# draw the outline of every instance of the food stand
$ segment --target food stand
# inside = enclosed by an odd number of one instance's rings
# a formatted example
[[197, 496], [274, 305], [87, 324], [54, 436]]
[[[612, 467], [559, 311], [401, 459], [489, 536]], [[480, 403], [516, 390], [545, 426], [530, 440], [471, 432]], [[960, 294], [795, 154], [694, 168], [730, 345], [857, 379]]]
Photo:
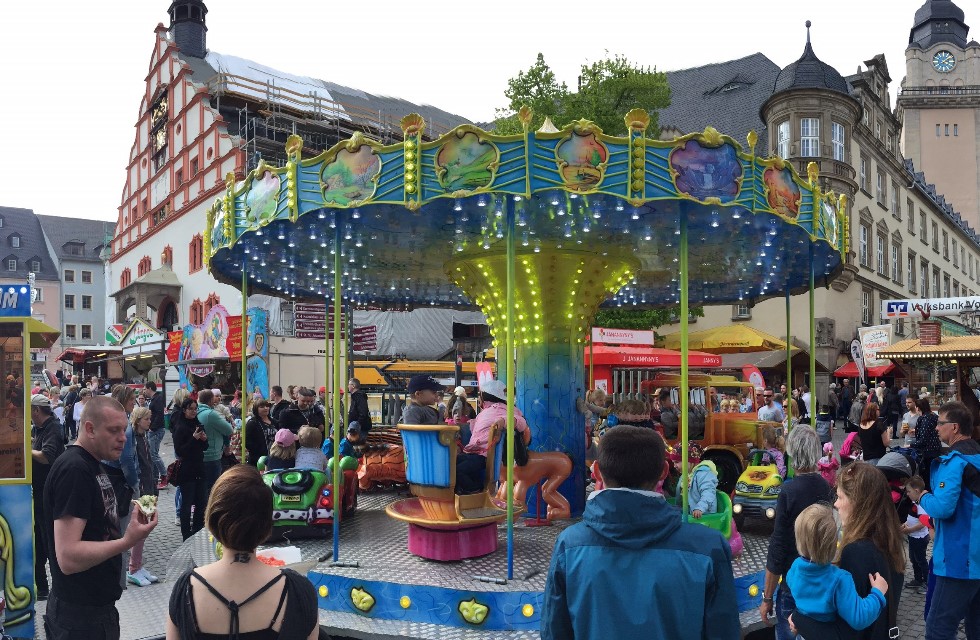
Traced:
[[29, 390], [30, 349], [50, 348], [58, 338], [59, 331], [30, 317], [31, 311], [30, 286], [4, 285], [0, 291], [0, 379], [4, 380], [0, 387], [0, 599], [6, 602], [5, 618], [0, 615], [0, 630], [15, 638], [33, 638], [35, 633], [35, 607], [33, 520], [31, 477]]

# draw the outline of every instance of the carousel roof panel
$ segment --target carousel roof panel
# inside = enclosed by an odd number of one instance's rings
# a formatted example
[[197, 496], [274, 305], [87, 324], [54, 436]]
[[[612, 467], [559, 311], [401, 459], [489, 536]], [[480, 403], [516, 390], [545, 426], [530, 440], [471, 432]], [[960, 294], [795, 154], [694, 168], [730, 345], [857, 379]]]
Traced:
[[597, 291], [608, 306], [665, 307], [678, 303], [679, 249], [682, 222], [689, 233], [690, 299], [695, 304], [761, 300], [789, 289], [798, 293], [808, 287], [811, 265], [821, 286], [838, 275], [847, 235], [836, 195], [820, 193], [813, 174], [805, 181], [779, 159], [766, 160], [744, 153], [738, 143], [711, 128], [667, 142], [645, 138], [648, 116], [638, 109], [627, 116], [632, 134], [619, 138], [606, 135], [584, 120], [557, 132], [498, 137], [466, 124], [430, 143], [420, 138], [425, 122], [418, 116], [403, 118], [405, 142], [383, 147], [358, 135], [315, 158], [302, 159], [299, 139], [286, 145], [290, 160], [286, 167], [260, 166], [240, 183], [229, 177], [227, 194], [209, 210], [204, 252], [216, 279], [240, 285], [244, 268], [256, 292], [288, 297], [320, 299], [331, 297], [335, 247], [340, 247], [345, 296], [357, 305], [479, 307], [472, 277], [489, 278], [491, 289], [509, 226], [513, 224], [518, 256], [523, 255], [528, 296], [551, 283]]

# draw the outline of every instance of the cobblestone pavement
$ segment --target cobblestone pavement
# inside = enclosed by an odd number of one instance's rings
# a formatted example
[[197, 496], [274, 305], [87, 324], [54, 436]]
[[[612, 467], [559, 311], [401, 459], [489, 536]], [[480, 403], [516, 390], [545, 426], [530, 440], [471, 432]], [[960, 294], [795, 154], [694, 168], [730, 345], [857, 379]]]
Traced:
[[[168, 602], [174, 579], [186, 569], [184, 563], [171, 561], [182, 542], [179, 527], [175, 524], [174, 487], [169, 487], [159, 493], [160, 522], [145, 543], [144, 564], [150, 572], [162, 579], [160, 583], [145, 588], [129, 584], [117, 605], [120, 613], [122, 640], [140, 640], [162, 637], [166, 623]], [[924, 591], [913, 589], [904, 589], [901, 597], [898, 618], [902, 636], [906, 640], [924, 640], [924, 622], [922, 618], [924, 607]], [[167, 433], [161, 446], [161, 454], [168, 465], [174, 458], [171, 436]], [[40, 619], [44, 612], [44, 602], [38, 605], [38, 630], [35, 638], [45, 639]], [[843, 439], [843, 433], [839, 428], [835, 433], [834, 441], [838, 449]], [[913, 580], [910, 564], [906, 573], [906, 582]], [[966, 638], [961, 628], [958, 638]]]

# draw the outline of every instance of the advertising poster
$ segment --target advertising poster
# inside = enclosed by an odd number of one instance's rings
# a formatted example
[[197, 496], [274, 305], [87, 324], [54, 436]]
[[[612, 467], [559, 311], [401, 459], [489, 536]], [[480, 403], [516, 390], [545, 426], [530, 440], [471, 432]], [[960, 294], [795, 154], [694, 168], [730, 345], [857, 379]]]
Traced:
[[891, 344], [892, 336], [892, 325], [883, 325], [868, 327], [859, 327], [858, 332], [861, 344], [864, 361], [864, 366], [868, 368], [886, 366], [891, 362], [888, 360], [879, 360], [877, 357], [877, 352], [887, 347]]
[[269, 396], [268, 353], [268, 315], [265, 309], [251, 307], [248, 311], [248, 340], [247, 344], [246, 389], [252, 393], [258, 392], [266, 400]]
[[[241, 362], [242, 316], [230, 316], [224, 306], [216, 305], [209, 312], [201, 325], [185, 325], [182, 331], [168, 332], [167, 360], [171, 362], [228, 358], [231, 362]], [[259, 308], [252, 308], [248, 310], [247, 378], [245, 388], [252, 394], [257, 388], [264, 398], [268, 398], [269, 392], [268, 367], [268, 312]], [[181, 387], [189, 388], [189, 375], [206, 376], [214, 371], [214, 363], [201, 363], [192, 365], [178, 366]]]
[[34, 595], [34, 577], [32, 488], [30, 484], [0, 485], [0, 577], [2, 584], [0, 591], [5, 598], [6, 610], [0, 620], [0, 625], [6, 635], [15, 638], [35, 638]]
[[0, 405], [0, 481], [19, 480], [26, 481], [28, 456], [25, 428], [24, 348], [23, 325], [19, 323], [5, 323], [0, 325]]

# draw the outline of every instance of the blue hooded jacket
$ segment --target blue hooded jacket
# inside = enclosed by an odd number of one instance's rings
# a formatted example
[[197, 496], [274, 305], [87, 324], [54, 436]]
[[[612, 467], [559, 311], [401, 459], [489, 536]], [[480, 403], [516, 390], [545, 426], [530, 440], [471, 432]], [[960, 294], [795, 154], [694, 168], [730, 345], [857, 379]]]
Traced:
[[973, 439], [957, 442], [949, 452], [934, 460], [931, 467], [931, 492], [923, 494], [919, 503], [936, 524], [936, 535], [933, 552], [934, 573], [947, 578], [975, 580], [980, 579], [980, 497], [971, 491], [964, 483], [964, 475], [975, 484], [979, 482], [976, 475], [980, 470], [980, 445]]
[[736, 640], [741, 636], [729, 545], [719, 533], [701, 525], [681, 523], [681, 512], [649, 492], [607, 488], [592, 495], [586, 506], [582, 521], [566, 529], [558, 538], [550, 564], [541, 619], [541, 640], [563, 640], [600, 638], [662, 640], [681, 638]]
[[715, 465], [712, 461], [702, 461], [694, 467], [691, 473], [691, 483], [689, 489], [689, 512], [699, 510], [705, 513], [717, 513], [717, 499], [718, 477]]

